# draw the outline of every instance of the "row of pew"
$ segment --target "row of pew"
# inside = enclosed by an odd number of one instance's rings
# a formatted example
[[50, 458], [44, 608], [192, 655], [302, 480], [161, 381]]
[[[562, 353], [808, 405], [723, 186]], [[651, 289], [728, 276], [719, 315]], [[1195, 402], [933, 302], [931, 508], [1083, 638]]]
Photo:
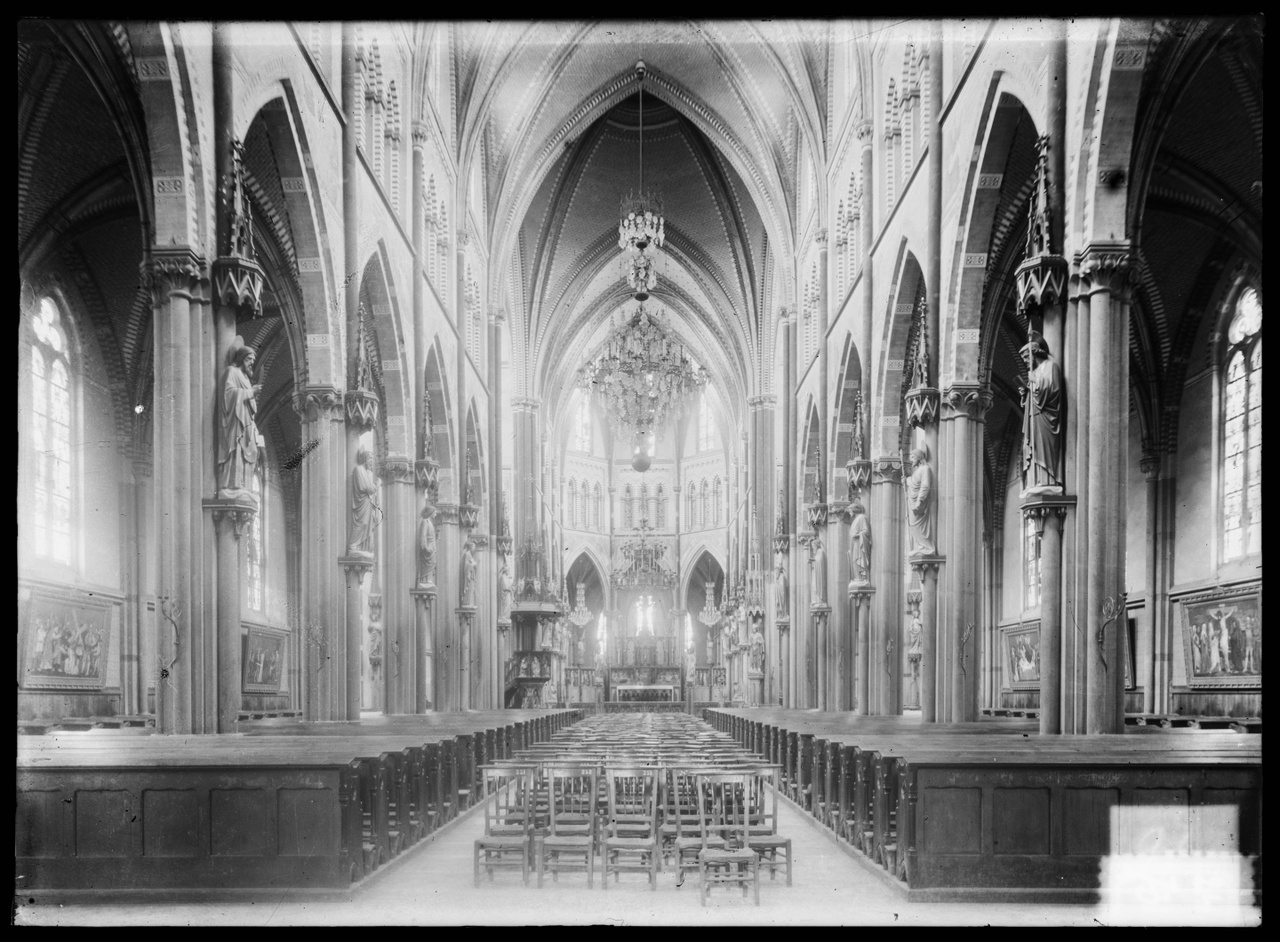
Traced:
[[341, 887], [357, 882], [466, 810], [479, 792], [480, 767], [543, 741], [582, 717], [579, 710], [382, 716], [355, 723], [305, 723], [265, 727], [223, 736], [161, 736], [107, 729], [20, 736], [17, 766], [17, 889], [97, 887]]
[[707, 720], [768, 761], [778, 763], [786, 796], [909, 890], [1056, 889], [1074, 891], [1099, 889], [1103, 860], [1117, 854], [1166, 853], [1229, 853], [1257, 863], [1261, 852], [1261, 737], [1203, 730], [1189, 736], [1148, 726], [1120, 736], [1041, 737], [1033, 721], [1015, 718], [929, 726], [909, 717], [859, 717], [803, 711], [714, 709], [706, 711]]

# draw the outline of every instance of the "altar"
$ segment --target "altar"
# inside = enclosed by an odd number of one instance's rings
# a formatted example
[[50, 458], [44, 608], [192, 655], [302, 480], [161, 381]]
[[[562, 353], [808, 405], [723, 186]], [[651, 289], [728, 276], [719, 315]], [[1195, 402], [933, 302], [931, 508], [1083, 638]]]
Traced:
[[621, 684], [614, 688], [614, 700], [620, 702], [673, 702], [679, 700], [677, 688], [673, 685], [661, 684]]

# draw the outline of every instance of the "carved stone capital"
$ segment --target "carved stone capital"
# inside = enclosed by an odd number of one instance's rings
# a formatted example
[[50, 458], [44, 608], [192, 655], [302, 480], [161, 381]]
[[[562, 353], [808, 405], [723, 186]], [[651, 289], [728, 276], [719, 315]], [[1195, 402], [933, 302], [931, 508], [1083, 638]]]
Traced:
[[846, 472], [849, 490], [851, 494], [855, 491], [863, 491], [871, 484], [872, 472], [872, 463], [870, 459], [860, 458], [855, 458], [846, 463]]
[[870, 147], [873, 141], [874, 133], [874, 123], [868, 120], [864, 120], [859, 122], [855, 125], [854, 132], [857, 138], [864, 147]]
[[931, 573], [936, 575], [941, 564], [945, 562], [945, 558], [940, 556], [922, 556], [914, 556], [909, 559], [909, 563], [912, 569], [923, 579], [926, 573]]
[[194, 299], [200, 299], [202, 284], [209, 278], [204, 258], [185, 245], [165, 247], [153, 247], [148, 258], [141, 263], [140, 272], [143, 284], [151, 291], [153, 306], [158, 306], [174, 295]]
[[926, 427], [933, 424], [937, 421], [940, 395], [936, 388], [920, 386], [911, 389], [905, 394], [906, 414], [908, 425], [915, 427]]
[[429, 127], [426, 122], [419, 120], [414, 120], [411, 126], [411, 134], [412, 144], [414, 148], [421, 148], [427, 143], [429, 136]]
[[1159, 474], [1162, 462], [1159, 454], [1154, 452], [1144, 451], [1140, 459], [1140, 467], [1146, 478], [1149, 481], [1156, 479]]
[[302, 420], [307, 422], [328, 419], [335, 421], [344, 419], [343, 404], [343, 396], [340, 390], [331, 386], [307, 386], [294, 393], [294, 410]]
[[993, 404], [993, 395], [989, 387], [977, 384], [954, 384], [946, 390], [944, 398], [950, 414], [946, 418], [963, 415], [972, 421], [983, 422], [987, 413]]
[[457, 237], [457, 243], [459, 248], [464, 248], [468, 246], [470, 241], [470, 236], [469, 231], [465, 228], [459, 228], [456, 233]]
[[354, 574], [363, 581], [364, 576], [372, 571], [374, 564], [374, 558], [372, 554], [366, 555], [349, 555], [338, 558], [338, 562], [346, 574]]
[[386, 483], [391, 484], [406, 484], [411, 485], [415, 483], [414, 463], [406, 457], [400, 456], [386, 458], [381, 464], [378, 470], [379, 477]]
[[748, 405], [752, 411], [756, 411], [775, 408], [777, 401], [777, 397], [773, 395], [762, 395], [748, 398]]
[[488, 313], [489, 315], [489, 321], [491, 325], [496, 325], [504, 323], [506, 319], [506, 314], [505, 309], [497, 305], [490, 305]]
[[903, 470], [902, 459], [895, 455], [881, 455], [872, 460], [873, 484], [887, 483], [897, 485], [901, 483]]
[[428, 612], [436, 597], [436, 589], [434, 585], [429, 586], [422, 586], [408, 590], [416, 605], [422, 606]]
[[237, 540], [246, 533], [259, 508], [256, 499], [247, 494], [232, 497], [219, 497], [202, 500], [203, 507], [209, 511], [216, 528], [226, 522], [230, 522], [233, 526], [232, 534]]
[[826, 247], [828, 243], [828, 238], [829, 234], [827, 228], [818, 228], [814, 234], [814, 243], [821, 249]]
[[1128, 241], [1094, 242], [1076, 257], [1082, 280], [1082, 290], [1089, 294], [1098, 291], [1122, 292], [1127, 288], [1130, 276], [1130, 245]]
[[785, 326], [789, 321], [793, 322], [796, 318], [796, 311], [785, 306], [781, 306], [778, 310], [778, 319]]
[[1073, 496], [1038, 495], [1029, 498], [1020, 506], [1024, 517], [1032, 520], [1036, 528], [1037, 535], [1043, 535], [1045, 522], [1050, 515], [1056, 516], [1060, 522], [1065, 518], [1068, 509], [1075, 506], [1077, 499]]
[[437, 505], [439, 515], [440, 523], [446, 525], [457, 525], [459, 522], [459, 508], [457, 504], [452, 504], [446, 503]]
[[525, 397], [513, 397], [511, 400], [511, 406], [514, 413], [525, 413], [536, 414], [542, 404], [540, 399]]

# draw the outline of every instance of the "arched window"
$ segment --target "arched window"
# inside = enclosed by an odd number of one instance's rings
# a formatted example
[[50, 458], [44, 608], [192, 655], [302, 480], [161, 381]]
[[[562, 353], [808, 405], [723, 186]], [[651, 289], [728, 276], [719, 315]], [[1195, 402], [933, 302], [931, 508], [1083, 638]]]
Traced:
[[665, 529], [666, 525], [666, 499], [663, 484], [657, 486], [656, 500], [655, 527], [659, 529]]
[[32, 422], [34, 469], [34, 508], [30, 518], [37, 557], [68, 564], [71, 560], [72, 473], [70, 440], [73, 415], [71, 392], [68, 339], [58, 306], [46, 296], [40, 302], [38, 311], [32, 322], [34, 337], [30, 348], [32, 384]]
[[585, 529], [589, 528], [588, 505], [588, 497], [590, 488], [585, 480], [577, 497], [578, 507], [576, 514], [578, 528]]
[[692, 530], [696, 528], [695, 515], [695, 509], [696, 505], [695, 496], [695, 486], [691, 483], [686, 485], [686, 492], [685, 497], [686, 501], [684, 530]]
[[624, 527], [629, 529], [634, 527], [634, 518], [631, 486], [629, 484], [624, 487], [622, 499], [623, 523]]
[[250, 610], [261, 613], [265, 613], [265, 597], [264, 572], [266, 520], [267, 506], [264, 483], [265, 478], [264, 453], [260, 451], [258, 463], [251, 481], [250, 492], [257, 501], [258, 511], [252, 518], [246, 555], [247, 559], [247, 605]]
[[704, 478], [701, 483], [700, 492], [700, 517], [703, 529], [710, 526], [712, 518], [710, 511], [710, 491], [708, 481]]
[[650, 513], [648, 488], [646, 483], [641, 483], [639, 490], [639, 507], [637, 516], [641, 524], [650, 524], [652, 520]]
[[568, 524], [570, 528], [576, 528], [578, 524], [577, 519], [577, 508], [578, 504], [577, 500], [578, 492], [576, 480], [571, 478], [568, 483]]
[[1227, 561], [1260, 551], [1261, 501], [1261, 340], [1262, 310], [1261, 299], [1254, 288], [1246, 287], [1240, 293], [1228, 328], [1223, 403], [1223, 558]]
[[711, 495], [711, 522], [714, 527], [720, 525], [721, 495], [721, 480], [719, 476], [716, 476], [713, 481]]
[[1023, 517], [1023, 571], [1024, 609], [1033, 609], [1039, 606], [1041, 584], [1040, 557], [1041, 542], [1033, 517], [1028, 515]]
[[584, 398], [578, 409], [575, 430], [575, 448], [580, 451], [591, 452], [591, 430], [589, 402]]
[[709, 398], [705, 393], [702, 397], [698, 415], [698, 443], [697, 448], [699, 452], [712, 450], [715, 446], [712, 416]]
[[593, 496], [594, 524], [594, 528], [598, 531], [604, 531], [604, 525], [602, 511], [603, 507], [602, 492], [602, 488], [598, 480], [594, 486]]

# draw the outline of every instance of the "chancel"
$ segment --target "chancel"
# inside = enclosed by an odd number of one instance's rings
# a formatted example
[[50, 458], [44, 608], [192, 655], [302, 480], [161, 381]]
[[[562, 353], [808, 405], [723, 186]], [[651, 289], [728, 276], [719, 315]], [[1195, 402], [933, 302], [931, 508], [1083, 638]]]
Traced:
[[18, 620], [15, 921], [21, 924], [209, 923], [1055, 924], [1261, 923], [1261, 784], [1262, 16], [1097, 18], [375, 22], [19, 21]]

